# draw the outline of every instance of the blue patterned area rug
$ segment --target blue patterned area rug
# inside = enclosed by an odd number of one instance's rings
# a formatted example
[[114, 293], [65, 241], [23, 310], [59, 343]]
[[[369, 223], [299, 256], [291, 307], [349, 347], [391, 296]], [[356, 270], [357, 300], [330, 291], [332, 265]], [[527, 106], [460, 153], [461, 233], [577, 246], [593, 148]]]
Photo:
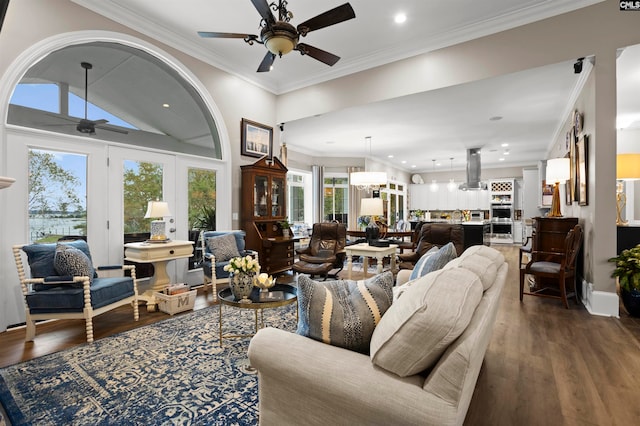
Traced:
[[[218, 305], [135, 329], [74, 348], [11, 366], [0, 370], [0, 400], [12, 424], [17, 425], [250, 425], [258, 424], [258, 396], [257, 375], [246, 374], [248, 338], [225, 340], [222, 348], [219, 342]], [[224, 306], [224, 334], [252, 333], [254, 324], [253, 310], [243, 310]], [[265, 325], [294, 331], [296, 326], [296, 304], [264, 311]]]

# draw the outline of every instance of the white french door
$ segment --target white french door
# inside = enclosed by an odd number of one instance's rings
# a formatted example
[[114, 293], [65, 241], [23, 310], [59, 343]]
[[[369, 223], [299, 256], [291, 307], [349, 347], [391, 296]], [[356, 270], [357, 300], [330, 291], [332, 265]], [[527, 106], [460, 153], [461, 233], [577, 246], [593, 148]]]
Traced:
[[[108, 151], [108, 175], [109, 189], [107, 199], [109, 200], [107, 209], [109, 234], [108, 232], [109, 261], [115, 263], [122, 263], [124, 254], [124, 235], [149, 232], [148, 220], [143, 219], [149, 201], [162, 200], [168, 203], [169, 209], [172, 215], [164, 218], [167, 223], [167, 236], [171, 239], [176, 239], [176, 221], [180, 219], [176, 204], [176, 156], [137, 149], [109, 146]], [[176, 271], [185, 269], [186, 261], [180, 259], [168, 263], [167, 271], [173, 281], [176, 277]]]

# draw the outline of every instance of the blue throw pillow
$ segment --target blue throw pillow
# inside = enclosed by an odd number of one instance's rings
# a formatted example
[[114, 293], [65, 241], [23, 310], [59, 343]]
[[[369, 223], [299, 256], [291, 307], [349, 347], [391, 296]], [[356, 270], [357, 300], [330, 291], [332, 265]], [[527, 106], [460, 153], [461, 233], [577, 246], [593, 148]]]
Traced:
[[450, 261], [457, 257], [457, 253], [453, 243], [450, 242], [439, 249], [435, 247], [426, 252], [419, 260], [416, 264], [410, 275], [409, 280], [413, 280], [423, 276], [433, 271], [441, 269]]
[[[57, 243], [39, 243], [22, 246], [22, 250], [27, 254], [32, 279], [33, 278], [42, 278], [50, 276], [58, 275], [54, 265], [54, 260]], [[73, 241], [66, 241], [62, 244], [76, 248], [82, 251], [91, 261], [91, 256], [88, 244], [83, 240], [75, 240]]]
[[342, 280], [317, 282], [305, 275], [298, 275], [298, 298], [299, 316], [297, 333], [304, 336], [329, 344], [364, 353], [368, 353], [372, 334], [381, 317], [391, 305], [392, 299], [393, 276], [391, 272], [386, 272], [363, 281]]

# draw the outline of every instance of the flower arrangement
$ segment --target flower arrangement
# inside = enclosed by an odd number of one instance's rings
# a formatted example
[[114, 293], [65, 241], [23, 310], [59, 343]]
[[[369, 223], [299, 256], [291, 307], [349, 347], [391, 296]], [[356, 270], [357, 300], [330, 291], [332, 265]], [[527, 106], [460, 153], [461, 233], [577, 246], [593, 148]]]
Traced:
[[283, 229], [289, 229], [290, 227], [291, 226], [289, 220], [288, 222], [288, 217], [285, 217], [285, 219], [279, 222], [280, 227]]
[[370, 216], [359, 216], [358, 219], [358, 226], [361, 228], [365, 228], [369, 225], [371, 218]]
[[612, 273], [612, 277], [618, 277], [620, 286], [623, 289], [629, 292], [633, 290], [640, 291], [640, 244], [633, 248], [624, 250], [616, 257], [607, 260], [611, 262], [615, 262], [616, 267]]
[[224, 266], [224, 270], [235, 274], [240, 273], [258, 273], [260, 270], [260, 266], [257, 260], [248, 255], [243, 257], [235, 257], [231, 259], [228, 264]]

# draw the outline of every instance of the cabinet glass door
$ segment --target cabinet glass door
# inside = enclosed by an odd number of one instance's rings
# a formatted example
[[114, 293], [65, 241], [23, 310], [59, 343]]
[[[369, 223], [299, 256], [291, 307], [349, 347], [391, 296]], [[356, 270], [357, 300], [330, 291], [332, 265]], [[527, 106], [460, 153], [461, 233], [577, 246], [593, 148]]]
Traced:
[[254, 217], [266, 217], [268, 214], [267, 204], [268, 188], [268, 177], [264, 176], [256, 175], [254, 183]]
[[283, 178], [272, 178], [272, 197], [271, 202], [272, 206], [272, 216], [277, 217], [284, 216], [284, 211], [283, 207], [284, 199], [284, 190], [285, 186]]

